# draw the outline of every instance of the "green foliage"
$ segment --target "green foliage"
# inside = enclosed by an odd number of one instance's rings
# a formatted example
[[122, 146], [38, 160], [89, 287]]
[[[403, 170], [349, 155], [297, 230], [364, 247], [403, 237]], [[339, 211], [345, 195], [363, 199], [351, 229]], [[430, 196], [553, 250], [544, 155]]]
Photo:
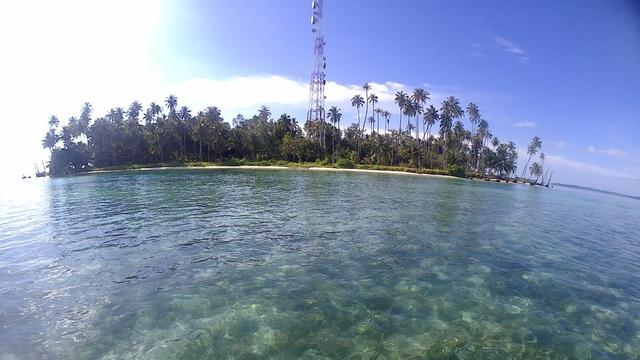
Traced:
[[352, 169], [356, 167], [355, 163], [350, 159], [349, 159], [342, 158], [338, 159], [336, 163], [336, 167], [341, 168], [345, 168]]
[[464, 178], [466, 176], [465, 173], [464, 168], [461, 167], [457, 165], [452, 165], [449, 165], [447, 170], [448, 174], [452, 176]]
[[[458, 99], [449, 96], [438, 108], [427, 104], [429, 92], [418, 88], [410, 95], [400, 91], [395, 98], [401, 116], [405, 116], [407, 128], [390, 129], [391, 113], [376, 107], [378, 97], [369, 88], [365, 97], [355, 95], [351, 102], [358, 113], [358, 122], [345, 128], [340, 123], [342, 117], [341, 110], [334, 106], [329, 109], [326, 121], [306, 121], [302, 127], [287, 113], [274, 120], [269, 109], [263, 106], [250, 118], [238, 115], [230, 121], [225, 121], [219, 108], [212, 106], [193, 114], [187, 106], [178, 106], [178, 97], [170, 96], [160, 103], [151, 103], [145, 111], [137, 100], [127, 107], [114, 107], [106, 114], [93, 120], [91, 105], [85, 102], [78, 117], [72, 117], [63, 127], [56, 116], [49, 119], [42, 146], [51, 150], [50, 174], [60, 175], [97, 168], [130, 168], [152, 164], [171, 164], [175, 166], [193, 166], [218, 165], [235, 166], [250, 165], [273, 166], [277, 165], [306, 167], [313, 166], [348, 168], [367, 168], [429, 174], [450, 174], [463, 177], [467, 173], [502, 177], [514, 175], [517, 159], [517, 151], [514, 143], [502, 144], [490, 134], [488, 122], [481, 118], [478, 106], [473, 103], [466, 107], [473, 131], [465, 130], [462, 120], [465, 113]], [[531, 148], [540, 149], [540, 140], [536, 138]], [[367, 118], [370, 105], [376, 118]], [[440, 137], [430, 136], [439, 129]], [[368, 128], [365, 120], [374, 120]]]

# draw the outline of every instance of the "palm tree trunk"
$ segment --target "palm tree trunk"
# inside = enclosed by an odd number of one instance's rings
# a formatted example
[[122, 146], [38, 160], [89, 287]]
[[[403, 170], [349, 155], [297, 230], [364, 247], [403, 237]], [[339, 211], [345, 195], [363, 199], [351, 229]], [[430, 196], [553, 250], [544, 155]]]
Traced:
[[335, 128], [332, 132], [332, 155], [333, 161], [332, 161], [335, 165]]
[[522, 175], [521, 178], [524, 178], [528, 165], [533, 155], [530, 155], [530, 156], [523, 169]]

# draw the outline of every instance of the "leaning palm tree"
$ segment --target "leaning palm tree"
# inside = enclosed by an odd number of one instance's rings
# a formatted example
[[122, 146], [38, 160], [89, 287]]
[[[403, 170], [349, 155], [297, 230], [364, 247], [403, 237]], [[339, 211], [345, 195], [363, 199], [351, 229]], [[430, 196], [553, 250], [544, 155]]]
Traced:
[[[333, 106], [329, 109], [328, 113], [328, 117], [331, 122], [334, 126], [334, 128], [337, 123], [339, 124], [341, 116], [343, 115], [339, 112], [342, 111], [335, 106]], [[335, 128], [333, 132], [332, 130], [332, 147], [333, 151], [332, 152], [333, 161], [335, 164]]]
[[405, 105], [408, 99], [408, 98], [407, 94], [403, 91], [398, 91], [395, 95], [395, 103], [398, 105], [399, 109], [400, 118], [398, 131], [401, 132], [402, 130], [402, 116]]
[[542, 166], [539, 163], [535, 162], [534, 162], [529, 169], [530, 174], [533, 178], [535, 175], [536, 179], [534, 183], [536, 183], [537, 184], [539, 176], [542, 174], [543, 170]]
[[[372, 107], [372, 113], [375, 113], [375, 106], [378, 102], [378, 97], [377, 95], [372, 93], [373, 94], [370, 94], [368, 98], [368, 102], [371, 103]], [[363, 132], [364, 130], [364, 125], [363, 127]], [[373, 128], [372, 131], [373, 133]], [[366, 117], [366, 114], [365, 115]]]
[[359, 129], [360, 121], [360, 110], [361, 108], [364, 104], [364, 100], [361, 95], [357, 94], [351, 99], [351, 102], [352, 106], [357, 108], [358, 123], [358, 127]]
[[541, 147], [542, 144], [540, 139], [538, 136], [534, 136], [534, 137], [531, 142], [527, 148], [527, 153], [529, 156], [522, 173], [521, 177], [524, 178], [528, 165], [532, 157], [538, 152]]
[[369, 91], [371, 88], [370, 84], [367, 82], [365, 82], [362, 87], [362, 88], [365, 92], [365, 98], [364, 96], [365, 102], [365, 112], [363, 126], [363, 131], [364, 131], [366, 120], [367, 122], [368, 116], [369, 94]]

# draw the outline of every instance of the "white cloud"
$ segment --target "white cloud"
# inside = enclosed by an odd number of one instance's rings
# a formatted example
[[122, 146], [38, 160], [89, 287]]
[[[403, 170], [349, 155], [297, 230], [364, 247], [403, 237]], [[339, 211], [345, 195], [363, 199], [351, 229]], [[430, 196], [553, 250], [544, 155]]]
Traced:
[[515, 127], [526, 128], [532, 128], [536, 127], [536, 123], [531, 121], [520, 121], [522, 122], [517, 122], [513, 123], [514, 128]]
[[608, 149], [599, 149], [593, 146], [588, 146], [587, 149], [588, 153], [599, 154], [615, 157], [622, 157], [627, 156], [625, 152], [619, 149], [612, 148]]
[[501, 36], [495, 36], [493, 40], [497, 43], [496, 44], [502, 47], [508, 52], [521, 55], [525, 53], [524, 52], [519, 45], [516, 44], [508, 39], [505, 38]]
[[530, 58], [526, 54], [522, 47], [514, 42], [502, 36], [496, 35], [493, 39], [494, 43], [505, 51], [518, 57], [518, 61], [524, 64], [530, 64]]

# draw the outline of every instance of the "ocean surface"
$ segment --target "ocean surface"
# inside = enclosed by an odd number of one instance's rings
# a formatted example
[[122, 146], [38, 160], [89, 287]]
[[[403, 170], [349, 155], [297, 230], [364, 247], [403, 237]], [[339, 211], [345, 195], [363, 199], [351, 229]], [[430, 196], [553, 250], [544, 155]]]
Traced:
[[640, 355], [640, 200], [561, 187], [552, 189], [430, 177], [313, 171], [224, 169], [129, 172], [50, 179], [31, 179], [3, 185], [0, 191], [0, 359], [520, 359], [638, 359]]

